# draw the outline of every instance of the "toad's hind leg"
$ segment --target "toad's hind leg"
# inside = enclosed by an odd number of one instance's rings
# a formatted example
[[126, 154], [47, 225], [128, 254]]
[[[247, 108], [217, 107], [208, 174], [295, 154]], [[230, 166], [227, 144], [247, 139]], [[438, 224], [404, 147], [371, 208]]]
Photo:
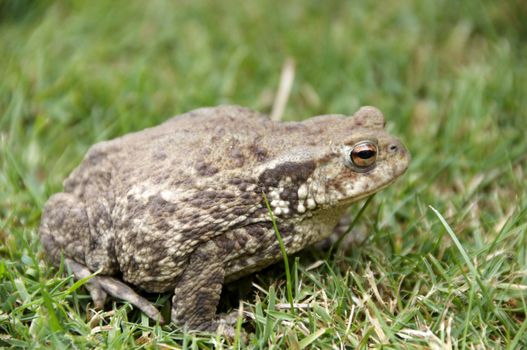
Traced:
[[84, 263], [85, 259], [85, 247], [88, 245], [90, 232], [88, 217], [83, 203], [75, 196], [69, 193], [57, 193], [48, 200], [43, 211], [41, 223], [39, 231], [41, 242], [48, 256], [56, 267], [59, 265], [62, 252], [65, 256], [72, 257], [79, 262]]
[[[64, 262], [74, 275], [76, 279], [82, 279], [92, 275], [95, 269], [86, 267], [86, 247], [93, 246], [97, 242], [90, 238], [90, 228], [88, 216], [82, 201], [72, 194], [68, 193], [59, 193], [52, 196], [48, 201], [45, 206], [39, 231], [43, 247], [55, 266], [59, 266], [61, 261], [61, 254], [65, 257]], [[103, 308], [107, 293], [111, 295], [129, 302], [143, 311], [146, 315], [155, 320], [163, 321], [158, 311], [153, 305], [133, 291], [129, 286], [118, 280], [108, 276], [99, 275], [93, 277], [86, 283], [86, 287], [90, 293], [96, 308]], [[107, 269], [101, 268], [102, 273], [110, 272], [116, 267], [109, 264], [99, 264]]]
[[[42, 244], [48, 256], [56, 267], [60, 264], [62, 253], [66, 257], [72, 257], [64, 259], [66, 263], [77, 279], [81, 279], [88, 276], [92, 273], [83, 265], [85, 260], [85, 248], [89, 241], [89, 220], [83, 202], [71, 193], [57, 193], [48, 200], [43, 211], [42, 219], [39, 231]], [[86, 286], [94, 302], [96, 308], [102, 308], [106, 298], [106, 294], [102, 288], [94, 281], [89, 280]]]

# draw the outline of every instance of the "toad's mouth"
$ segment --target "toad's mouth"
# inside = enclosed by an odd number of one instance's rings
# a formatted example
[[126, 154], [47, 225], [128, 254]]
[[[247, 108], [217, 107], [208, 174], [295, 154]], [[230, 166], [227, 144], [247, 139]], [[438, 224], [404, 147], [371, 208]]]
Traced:
[[381, 191], [394, 183], [399, 180], [399, 179], [406, 171], [407, 167], [402, 168], [398, 174], [394, 177], [388, 180], [380, 185], [369, 190], [365, 190], [365, 191], [351, 198], [345, 198], [338, 202], [339, 205], [347, 206], [364, 199], [376, 193]]
[[361, 200], [374, 194], [388, 187], [399, 179], [399, 177], [397, 177], [393, 179], [376, 188], [361, 195], [352, 202], [354, 202], [360, 200]]
[[384, 184], [378, 187], [368, 191], [364, 192], [357, 196], [353, 198], [348, 198], [343, 200], [339, 202], [339, 204], [346, 205], [350, 205], [354, 203], [362, 200], [388, 187], [392, 184], [398, 180], [398, 178], [395, 178]]

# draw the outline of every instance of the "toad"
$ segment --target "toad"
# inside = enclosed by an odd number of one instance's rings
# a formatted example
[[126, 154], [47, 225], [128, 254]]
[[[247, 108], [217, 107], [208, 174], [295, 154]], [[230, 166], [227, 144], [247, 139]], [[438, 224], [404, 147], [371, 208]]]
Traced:
[[62, 259], [78, 280], [97, 272], [86, 284], [96, 307], [102, 307], [108, 294], [128, 301], [154, 320], [163, 321], [159, 311], [136, 291], [173, 292], [171, 315], [172, 321], [196, 330], [215, 331], [220, 324], [216, 311], [222, 287], [226, 283], [260, 270], [281, 259], [281, 254], [264, 195], [276, 219], [287, 253], [292, 254], [329, 236], [350, 205], [388, 186], [404, 173], [409, 163], [409, 153], [401, 142], [386, 132], [383, 114], [375, 107], [362, 107], [353, 116], [333, 115], [317, 116], [301, 122], [276, 122], [253, 110], [235, 106], [198, 109], [170, 119], [158, 126], [99, 143], [91, 147], [81, 163], [65, 180], [63, 192], [54, 194], [45, 205], [39, 230], [43, 247], [53, 263], [58, 266]]

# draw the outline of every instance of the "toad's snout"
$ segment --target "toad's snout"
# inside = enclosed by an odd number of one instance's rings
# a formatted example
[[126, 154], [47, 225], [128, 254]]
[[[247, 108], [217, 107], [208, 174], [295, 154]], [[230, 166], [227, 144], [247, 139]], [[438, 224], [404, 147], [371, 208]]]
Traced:
[[407, 149], [403, 144], [403, 143], [396, 139], [392, 139], [386, 146], [386, 151], [390, 157], [395, 159], [397, 177], [405, 172], [409, 165], [411, 158], [410, 152]]

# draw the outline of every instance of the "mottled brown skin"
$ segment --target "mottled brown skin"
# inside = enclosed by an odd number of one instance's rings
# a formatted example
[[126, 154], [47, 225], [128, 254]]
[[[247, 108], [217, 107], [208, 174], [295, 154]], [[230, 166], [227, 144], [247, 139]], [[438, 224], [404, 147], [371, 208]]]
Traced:
[[[372, 107], [363, 107], [352, 117], [337, 115], [318, 116], [302, 122], [275, 122], [252, 110], [234, 106], [199, 109], [173, 118], [158, 126], [94, 145], [81, 163], [64, 182], [64, 192], [53, 195], [46, 204], [40, 228], [43, 246], [54, 263], [59, 264], [61, 255], [78, 279], [100, 271], [87, 285], [96, 305], [102, 307], [107, 293], [131, 302], [152, 318], [162, 321], [158, 311], [128, 285], [150, 292], [173, 291], [172, 321], [200, 330], [215, 330], [218, 326], [216, 308], [223, 284], [264, 268], [280, 259], [280, 252], [262, 194], [266, 194], [279, 225], [288, 253], [292, 253], [329, 236], [349, 205], [389, 185], [406, 170], [410, 158], [404, 146], [384, 130], [384, 119], [380, 111]], [[363, 139], [375, 142], [379, 150], [375, 165], [367, 171], [360, 171], [349, 162], [349, 149]]]

